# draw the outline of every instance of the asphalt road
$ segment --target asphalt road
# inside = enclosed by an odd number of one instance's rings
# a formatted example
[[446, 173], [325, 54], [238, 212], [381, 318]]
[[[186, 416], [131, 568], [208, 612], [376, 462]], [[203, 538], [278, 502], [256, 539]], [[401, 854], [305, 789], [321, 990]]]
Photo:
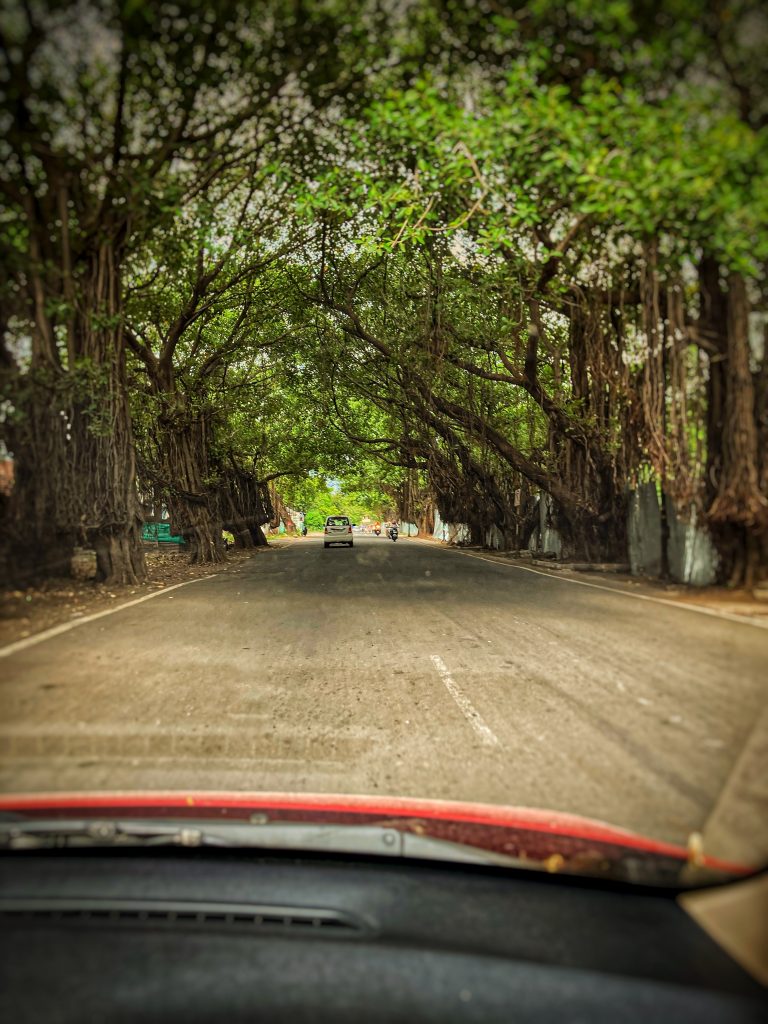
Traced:
[[467, 800], [550, 808], [599, 818], [659, 838], [684, 842], [693, 830], [704, 831], [708, 852], [743, 859], [768, 858], [768, 630], [621, 595], [414, 540], [358, 537], [354, 548], [323, 549], [321, 538], [309, 537], [260, 554], [235, 571], [198, 581], [76, 628], [0, 660], [0, 788], [5, 791], [84, 789], [209, 789], [368, 793]]

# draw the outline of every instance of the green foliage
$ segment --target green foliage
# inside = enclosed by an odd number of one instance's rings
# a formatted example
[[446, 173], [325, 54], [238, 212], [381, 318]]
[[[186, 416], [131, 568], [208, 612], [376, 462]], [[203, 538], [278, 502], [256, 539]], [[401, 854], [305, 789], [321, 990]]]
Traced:
[[[560, 501], [599, 513], [651, 459], [657, 468], [700, 458], [706, 410], [697, 362], [691, 355], [675, 385], [689, 399], [678, 434], [646, 422], [674, 404], [671, 386], [657, 380], [661, 329], [648, 327], [648, 293], [688, 281], [680, 329], [691, 330], [701, 311], [690, 271], [705, 257], [746, 276], [757, 306], [765, 307], [768, 249], [768, 114], [764, 76], [765, 19], [749, 0], [701, 9], [695, 0], [537, 0], [509, 9], [441, 0], [210, 4], [58, 3], [47, 8], [15, 2], [0, 17], [9, 42], [2, 113], [11, 129], [0, 144], [4, 270], [0, 288], [11, 336], [32, 339], [33, 360], [55, 376], [68, 373], [93, 431], [108, 429], [110, 410], [95, 397], [118, 385], [103, 375], [125, 352], [142, 483], [208, 501], [234, 471], [274, 485], [288, 504], [306, 509], [314, 526], [332, 512], [382, 515], [393, 502], [418, 504], [429, 487], [452, 509], [471, 507], [485, 526], [523, 485], [559, 489]], [[107, 304], [94, 283], [93, 256], [108, 249], [121, 294]], [[106, 339], [101, 364], [81, 343], [93, 329]], [[666, 359], [681, 339], [662, 337]]]
[[327, 479], [316, 475], [305, 477], [300, 483], [291, 484], [283, 488], [283, 494], [290, 506], [305, 512], [305, 522], [309, 530], [318, 530], [323, 528], [327, 516], [337, 514], [347, 515], [353, 523], [360, 524], [366, 517], [375, 520], [382, 520], [386, 511], [391, 505], [391, 500], [376, 489], [375, 483], [372, 479], [366, 489], [359, 489], [360, 480], [350, 483], [344, 480], [339, 481], [339, 486], [333, 488]]

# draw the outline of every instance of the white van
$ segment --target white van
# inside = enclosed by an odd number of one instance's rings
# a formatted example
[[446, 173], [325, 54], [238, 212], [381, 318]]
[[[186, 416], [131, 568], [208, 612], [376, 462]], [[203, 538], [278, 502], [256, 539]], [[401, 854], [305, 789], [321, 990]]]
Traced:
[[353, 540], [352, 525], [348, 516], [334, 515], [326, 518], [324, 530], [324, 547], [328, 548], [331, 544], [338, 543], [346, 544], [351, 547], [353, 546]]

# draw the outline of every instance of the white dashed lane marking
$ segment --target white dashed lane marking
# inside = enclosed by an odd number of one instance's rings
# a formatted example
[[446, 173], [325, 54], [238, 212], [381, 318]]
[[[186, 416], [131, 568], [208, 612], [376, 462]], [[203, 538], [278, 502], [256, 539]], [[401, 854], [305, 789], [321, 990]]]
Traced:
[[498, 738], [486, 724], [470, 701], [457, 685], [441, 657], [437, 655], [432, 655], [431, 660], [450, 694], [484, 745], [494, 746], [499, 744]]

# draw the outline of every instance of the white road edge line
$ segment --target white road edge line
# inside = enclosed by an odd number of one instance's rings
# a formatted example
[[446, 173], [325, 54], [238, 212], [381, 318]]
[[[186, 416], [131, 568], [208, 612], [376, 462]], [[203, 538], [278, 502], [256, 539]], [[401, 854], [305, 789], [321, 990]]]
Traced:
[[498, 738], [485, 723], [480, 715], [469, 700], [454, 681], [447, 667], [440, 656], [431, 654], [431, 660], [450, 694], [464, 715], [483, 743], [490, 746], [498, 745]]
[[176, 589], [195, 583], [203, 582], [220, 574], [213, 573], [207, 576], [182, 582], [117, 606], [52, 627], [32, 636], [12, 643], [0, 648], [0, 658], [6, 657], [62, 634], [87, 623], [121, 611], [125, 609], [166, 594]]
[[[768, 622], [763, 622], [726, 612], [705, 608], [690, 604], [652, 596], [640, 594], [569, 577], [543, 571], [527, 566], [517, 565], [450, 547], [438, 545], [439, 549], [455, 554], [480, 560], [506, 568], [533, 573], [551, 579], [600, 590], [634, 599], [665, 605], [677, 609], [689, 611], [762, 629], [768, 629]], [[419, 541], [424, 544], [430, 544], [430, 541]]]

